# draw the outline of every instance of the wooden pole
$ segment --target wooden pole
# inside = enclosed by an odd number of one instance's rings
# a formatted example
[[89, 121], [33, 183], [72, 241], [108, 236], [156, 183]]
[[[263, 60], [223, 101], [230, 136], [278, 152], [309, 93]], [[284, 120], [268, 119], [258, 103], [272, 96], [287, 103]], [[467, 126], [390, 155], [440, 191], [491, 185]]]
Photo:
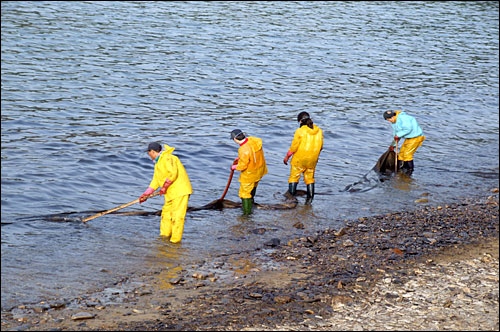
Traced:
[[[140, 201], [140, 197], [139, 199], [137, 199], [128, 203], [121, 205], [112, 209], [102, 212], [99, 213], [87, 218], [83, 219], [82, 222], [86, 222], [88, 221], [96, 218], [110, 213], [124, 208], [139, 202]], [[159, 191], [157, 192], [147, 196], [147, 198], [150, 198], [159, 195], [160, 192]]]
[[395, 153], [395, 174], [397, 173], [398, 167], [398, 150], [397, 152], [398, 147], [398, 143], [396, 140]]

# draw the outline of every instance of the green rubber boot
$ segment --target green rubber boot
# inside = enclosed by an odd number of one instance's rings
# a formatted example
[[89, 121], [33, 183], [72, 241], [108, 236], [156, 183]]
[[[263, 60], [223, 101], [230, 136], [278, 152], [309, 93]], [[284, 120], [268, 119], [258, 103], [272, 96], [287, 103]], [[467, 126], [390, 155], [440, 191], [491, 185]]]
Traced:
[[252, 202], [252, 198], [242, 198], [242, 202], [243, 212], [244, 215], [248, 215], [252, 213], [252, 208], [253, 204]]

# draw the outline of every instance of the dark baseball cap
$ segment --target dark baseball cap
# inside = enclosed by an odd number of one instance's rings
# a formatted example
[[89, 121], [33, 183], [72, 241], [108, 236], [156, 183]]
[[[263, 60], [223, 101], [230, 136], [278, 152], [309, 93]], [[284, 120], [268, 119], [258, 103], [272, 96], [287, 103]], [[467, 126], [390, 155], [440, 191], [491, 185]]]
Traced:
[[236, 129], [231, 132], [231, 139], [235, 139], [234, 138], [239, 136], [242, 135], [244, 139], [245, 135], [240, 129]]
[[384, 119], [386, 120], [391, 118], [396, 115], [395, 111], [393, 111], [387, 110], [389, 111], [385, 111], [383, 115]]
[[152, 150], [157, 151], [157, 152], [161, 151], [162, 148], [160, 144], [156, 142], [151, 142], [151, 144], [150, 142], [146, 151], [147, 152], [151, 151]]

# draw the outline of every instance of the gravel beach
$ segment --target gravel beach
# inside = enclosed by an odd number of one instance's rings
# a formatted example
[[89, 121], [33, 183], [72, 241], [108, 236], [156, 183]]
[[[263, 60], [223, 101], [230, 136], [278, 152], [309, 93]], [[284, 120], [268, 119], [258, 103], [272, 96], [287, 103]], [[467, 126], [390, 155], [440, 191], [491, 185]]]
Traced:
[[199, 263], [177, 272], [176, 276], [167, 281], [160, 277], [163, 271], [148, 271], [139, 276], [131, 276], [93, 294], [82, 294], [79, 298], [24, 305], [2, 313], [2, 330], [127, 330], [131, 331], [158, 330], [244, 330], [248, 331], [279, 330], [317, 331], [322, 330], [499, 330], [499, 254], [498, 189], [494, 188], [483, 197], [466, 198], [440, 206], [416, 206], [415, 210], [398, 212], [351, 220], [341, 229], [328, 229], [286, 241], [274, 239], [261, 248], [220, 257], [216, 260]]

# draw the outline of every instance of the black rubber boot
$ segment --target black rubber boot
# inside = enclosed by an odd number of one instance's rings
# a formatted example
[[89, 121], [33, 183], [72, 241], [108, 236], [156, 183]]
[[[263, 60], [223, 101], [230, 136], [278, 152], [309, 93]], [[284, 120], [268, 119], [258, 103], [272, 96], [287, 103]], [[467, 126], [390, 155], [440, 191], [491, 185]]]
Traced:
[[405, 164], [405, 162], [401, 160], [396, 161], [398, 162], [398, 171], [404, 168]]
[[289, 183], [289, 187], [288, 191], [292, 196], [296, 196], [297, 188], [298, 183]]
[[257, 187], [256, 185], [251, 192], [251, 196], [252, 204], [254, 203], [254, 198], [256, 193]]
[[314, 197], [315, 189], [315, 184], [313, 183], [306, 185], [307, 189], [307, 196], [305, 205], [306, 204], [310, 204], [312, 201]]
[[407, 171], [406, 173], [410, 176], [411, 176], [414, 170], [414, 164], [413, 160], [406, 162], [407, 166]]
[[252, 202], [252, 198], [242, 198], [242, 202], [243, 212], [244, 215], [248, 215], [252, 213], [252, 206], [253, 206]]

